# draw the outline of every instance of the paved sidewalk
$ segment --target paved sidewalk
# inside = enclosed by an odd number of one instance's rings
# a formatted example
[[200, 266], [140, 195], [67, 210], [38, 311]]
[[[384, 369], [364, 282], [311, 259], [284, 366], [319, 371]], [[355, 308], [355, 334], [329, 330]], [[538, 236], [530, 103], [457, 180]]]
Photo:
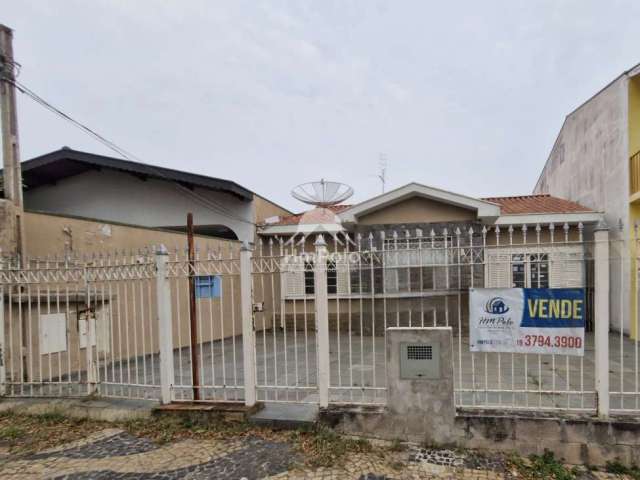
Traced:
[[[162, 445], [132, 435], [120, 429], [109, 428], [90, 434], [81, 440], [39, 452], [18, 456], [0, 451], [0, 477], [7, 480], [52, 479], [113, 479], [117, 480], [150, 479], [172, 480], [177, 479], [195, 480], [200, 479], [328, 479], [379, 480], [406, 479], [494, 479], [513, 478], [502, 460], [491, 460], [448, 450], [429, 450], [415, 446], [386, 456], [370, 453], [354, 454], [340, 467], [306, 469], [299, 454], [289, 442], [263, 439], [256, 436], [239, 437], [228, 440], [214, 439], [188, 439]], [[609, 478], [606, 474], [595, 473], [584, 478]]]

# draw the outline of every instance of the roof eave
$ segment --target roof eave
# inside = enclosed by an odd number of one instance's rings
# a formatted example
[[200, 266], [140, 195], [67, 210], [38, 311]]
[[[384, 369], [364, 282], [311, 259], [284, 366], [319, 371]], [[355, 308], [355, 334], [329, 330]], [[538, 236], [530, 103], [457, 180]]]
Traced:
[[575, 224], [579, 223], [586, 224], [593, 224], [597, 223], [603, 219], [604, 214], [600, 212], [557, 212], [555, 213], [539, 213], [511, 214], [503, 215], [496, 219], [495, 225], [520, 225], [551, 224], [561, 224], [565, 223], [570, 224]]
[[60, 160], [69, 160], [120, 171], [143, 174], [155, 178], [212, 190], [224, 191], [232, 194], [245, 201], [251, 201], [253, 197], [253, 192], [229, 180], [205, 176], [193, 173], [180, 171], [139, 162], [80, 151], [67, 148], [64, 148], [21, 162], [21, 169], [25, 173]]
[[303, 234], [307, 235], [317, 233], [336, 233], [345, 231], [344, 227], [340, 224], [293, 224], [291, 225], [271, 225], [259, 227], [258, 234], [265, 236], [286, 235]]

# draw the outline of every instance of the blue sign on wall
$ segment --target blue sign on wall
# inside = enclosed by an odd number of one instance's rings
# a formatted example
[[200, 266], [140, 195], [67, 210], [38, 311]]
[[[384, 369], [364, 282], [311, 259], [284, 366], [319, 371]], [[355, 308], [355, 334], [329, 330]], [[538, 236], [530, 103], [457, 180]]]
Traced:
[[196, 298], [220, 298], [221, 294], [221, 277], [213, 275], [215, 276], [195, 276], [195, 290]]

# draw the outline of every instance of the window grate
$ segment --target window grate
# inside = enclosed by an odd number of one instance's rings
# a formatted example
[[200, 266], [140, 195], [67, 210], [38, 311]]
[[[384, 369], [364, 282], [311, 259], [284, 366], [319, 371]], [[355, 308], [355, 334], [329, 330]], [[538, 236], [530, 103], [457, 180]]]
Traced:
[[408, 345], [407, 348], [407, 358], [410, 360], [432, 360], [433, 356], [433, 351], [431, 345]]

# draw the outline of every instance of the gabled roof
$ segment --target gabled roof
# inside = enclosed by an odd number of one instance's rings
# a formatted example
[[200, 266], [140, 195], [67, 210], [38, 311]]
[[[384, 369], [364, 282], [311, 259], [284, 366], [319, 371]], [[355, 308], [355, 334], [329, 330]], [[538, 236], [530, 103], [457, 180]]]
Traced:
[[122, 159], [74, 150], [67, 147], [63, 148], [26, 161], [21, 163], [23, 181], [27, 189], [53, 183], [64, 178], [80, 174], [90, 170], [106, 168], [132, 174], [144, 179], [153, 178], [177, 182], [189, 188], [197, 187], [230, 193], [244, 200], [249, 201], [253, 199], [253, 193], [249, 190], [232, 181], [190, 173]]
[[[560, 222], [578, 223], [576, 222], [591, 223], [596, 222], [600, 219], [602, 214], [594, 211], [575, 202], [545, 194], [531, 195], [484, 198], [476, 201], [487, 203], [492, 206], [499, 209], [499, 214], [496, 219], [496, 224], [539, 223]], [[294, 215], [281, 217], [279, 221], [263, 225], [263, 233], [276, 234], [292, 233], [291, 229], [303, 224], [305, 219], [314, 219], [313, 212], [318, 209], [314, 209]], [[359, 205], [336, 205], [327, 208], [340, 217], [343, 222], [346, 214]], [[303, 232], [298, 229], [294, 231]], [[332, 219], [330, 223], [335, 223]]]
[[418, 196], [466, 209], [472, 210], [476, 211], [478, 219], [485, 219], [489, 221], [496, 218], [500, 215], [500, 207], [493, 203], [486, 201], [431, 187], [414, 182], [391, 191], [387, 192], [355, 205], [341, 212], [340, 216], [344, 222], [357, 222], [357, 217], [359, 217], [394, 204], [411, 197]]
[[577, 203], [572, 201], [552, 196], [548, 194], [537, 194], [533, 195], [483, 198], [485, 200], [500, 205], [501, 209], [501, 215], [531, 214], [544, 213], [565, 213], [592, 212], [594, 211]]

